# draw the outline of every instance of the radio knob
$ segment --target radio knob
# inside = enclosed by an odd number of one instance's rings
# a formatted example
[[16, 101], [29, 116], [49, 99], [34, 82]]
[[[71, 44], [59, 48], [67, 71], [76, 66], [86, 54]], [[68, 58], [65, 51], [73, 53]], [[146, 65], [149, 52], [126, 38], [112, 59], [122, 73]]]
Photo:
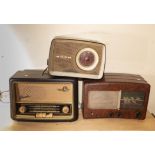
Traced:
[[65, 92], [69, 90], [67, 86], [65, 86], [61, 89]]
[[119, 112], [118, 111], [117, 116], [118, 118], [122, 116], [123, 115]]
[[62, 112], [66, 114], [69, 113], [69, 107], [68, 106], [64, 106], [62, 109]]
[[109, 114], [109, 117], [113, 117], [113, 113], [111, 111]]
[[60, 89], [59, 87], [58, 91], [66, 92], [70, 90], [69, 89], [67, 86], [64, 86]]
[[92, 52], [88, 51], [84, 51], [83, 54], [82, 52], [79, 58], [80, 64], [84, 66], [89, 66], [93, 64], [94, 60], [95, 60], [94, 55]]
[[20, 114], [21, 113], [25, 113], [27, 109], [26, 108], [25, 106], [20, 106], [19, 109]]
[[137, 120], [138, 119], [142, 116], [141, 112], [137, 112], [136, 115]]

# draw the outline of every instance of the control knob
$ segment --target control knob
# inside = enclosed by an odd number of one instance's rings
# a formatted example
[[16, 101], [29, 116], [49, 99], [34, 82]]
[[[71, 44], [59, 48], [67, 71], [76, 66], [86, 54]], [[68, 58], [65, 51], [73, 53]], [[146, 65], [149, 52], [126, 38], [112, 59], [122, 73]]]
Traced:
[[66, 114], [69, 113], [69, 107], [68, 106], [64, 106], [62, 109], [62, 112]]
[[19, 109], [20, 114], [21, 113], [25, 113], [27, 109], [26, 108], [25, 106], [20, 106]]

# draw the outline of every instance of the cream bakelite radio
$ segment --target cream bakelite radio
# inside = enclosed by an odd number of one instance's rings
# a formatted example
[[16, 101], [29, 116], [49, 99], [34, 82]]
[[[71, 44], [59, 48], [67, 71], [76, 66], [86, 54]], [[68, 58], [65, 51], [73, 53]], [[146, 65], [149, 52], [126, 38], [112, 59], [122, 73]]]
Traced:
[[10, 97], [11, 105], [11, 116], [14, 120], [35, 121], [73, 121], [77, 119], [78, 117], [78, 109], [77, 94], [78, 96], [77, 80], [73, 79], [65, 78], [56, 78], [52, 77], [47, 74], [46, 73], [43, 77], [42, 74], [43, 70], [26, 70], [22, 71], [19, 71], [13, 75], [10, 79]]
[[79, 78], [100, 79], [102, 78], [104, 70], [105, 60], [105, 45], [99, 42], [79, 39], [74, 39], [62, 37], [57, 37], [52, 40], [50, 50], [48, 62], [48, 67], [49, 73], [50, 75], [59, 76], [77, 77]]

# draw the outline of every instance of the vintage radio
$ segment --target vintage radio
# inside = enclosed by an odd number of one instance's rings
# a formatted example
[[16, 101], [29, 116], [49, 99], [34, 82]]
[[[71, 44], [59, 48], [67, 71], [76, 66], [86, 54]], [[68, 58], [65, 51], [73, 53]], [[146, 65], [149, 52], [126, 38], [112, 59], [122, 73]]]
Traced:
[[78, 84], [76, 79], [62, 78], [56, 78], [52, 77], [47, 74], [42, 75], [43, 70], [26, 70], [22, 71], [19, 71], [13, 75], [10, 79], [10, 93], [11, 111], [11, 115], [12, 119], [16, 120], [31, 121], [73, 121], [77, 119], [78, 115], [78, 104], [77, 100], [78, 90]]
[[49, 74], [57, 76], [80, 77], [78, 78], [80, 78], [101, 79], [103, 75], [105, 62], [105, 45], [101, 43], [94, 41], [82, 40], [78, 39], [62, 38], [56, 38], [52, 40], [50, 50], [48, 62], [48, 66]]
[[97, 81], [95, 80], [84, 80], [83, 89], [83, 114], [84, 118], [120, 118], [145, 119], [147, 108], [149, 96], [150, 88], [150, 86], [141, 76], [137, 75], [128, 74], [106, 73], [103, 79]]

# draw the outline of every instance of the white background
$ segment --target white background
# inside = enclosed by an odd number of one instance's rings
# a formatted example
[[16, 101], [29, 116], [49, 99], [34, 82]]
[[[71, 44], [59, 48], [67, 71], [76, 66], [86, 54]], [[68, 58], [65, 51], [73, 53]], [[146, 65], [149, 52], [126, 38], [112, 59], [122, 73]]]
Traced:
[[[0, 7], [0, 19], [1, 23], [43, 23], [80, 24], [89, 24], [93, 23], [98, 24], [103, 24], [107, 23], [112, 24], [132, 24], [155, 23], [154, 12], [154, 0], [131, 0], [127, 1], [121, 0], [97, 0], [93, 1], [81, 0], [76, 1], [70, 0], [66, 0], [62, 1], [58, 0], [55, 1], [51, 0], [28, 0], [24, 1], [18, 0], [6, 0], [2, 2], [1, 0]], [[4, 154], [40, 154], [79, 154], [118, 154], [154, 154], [154, 146], [155, 132], [0, 132], [0, 152]], [[25, 54], [22, 60], [25, 63], [14, 65], [4, 73], [4, 69], [0, 66], [0, 77], [5, 74], [6, 79], [3, 78], [4, 81], [7, 81], [7, 79], [15, 70], [24, 68], [35, 67], [40, 67], [46, 64], [43, 59], [37, 64], [38, 59], [35, 59], [34, 56], [29, 56], [27, 52], [32, 50], [24, 49], [25, 45], [19, 45], [19, 41], [15, 42], [20, 39], [12, 39], [15, 41], [13, 44], [18, 45], [20, 51], [24, 52], [21, 55], [17, 52], [20, 56]], [[145, 60], [148, 61], [143, 64], [154, 64], [154, 52], [150, 52]], [[149, 75], [141, 68], [142, 71], [145, 77], [153, 84], [154, 78]], [[147, 65], [148, 69], [147, 70], [149, 74], [154, 74], [153, 65]], [[1, 89], [5, 89], [8, 87], [7, 82], [5, 82], [0, 82]], [[18, 57], [12, 56], [12, 59], [11, 63], [15, 62], [16, 64], [20, 61]], [[0, 65], [4, 64], [4, 61], [7, 57], [0, 58]], [[0, 43], [1, 50], [0, 51], [4, 53], [2, 49], [7, 47]], [[154, 45], [150, 42], [149, 48], [154, 50]], [[150, 34], [154, 32], [145, 29], [143, 32], [145, 34], [149, 31]], [[144, 51], [140, 59], [144, 60]], [[8, 32], [10, 28], [2, 27]], [[114, 69], [124, 69], [119, 66]], [[109, 65], [106, 69], [113, 69]], [[134, 31], [139, 33], [139, 28]], [[150, 37], [147, 38], [153, 38], [153, 33]], [[143, 42], [145, 40], [143, 36], [142, 38]], [[151, 99], [153, 102], [153, 93]], [[138, 68], [138, 65], [136, 67], [135, 72]], [[8, 33], [4, 34], [8, 37]], [[50, 47], [46, 44], [46, 48]], [[33, 59], [33, 63], [31, 62], [31, 58]], [[6, 36], [3, 36], [5, 41]], [[147, 53], [152, 50], [147, 50]], [[10, 32], [12, 34], [12, 27]], [[123, 29], [119, 28], [121, 32]], [[2, 36], [0, 40], [3, 40]], [[145, 42], [144, 46], [147, 46]], [[35, 45], [34, 43], [30, 45]], [[136, 60], [137, 57], [133, 59]], [[150, 105], [154, 105], [150, 103]]]

